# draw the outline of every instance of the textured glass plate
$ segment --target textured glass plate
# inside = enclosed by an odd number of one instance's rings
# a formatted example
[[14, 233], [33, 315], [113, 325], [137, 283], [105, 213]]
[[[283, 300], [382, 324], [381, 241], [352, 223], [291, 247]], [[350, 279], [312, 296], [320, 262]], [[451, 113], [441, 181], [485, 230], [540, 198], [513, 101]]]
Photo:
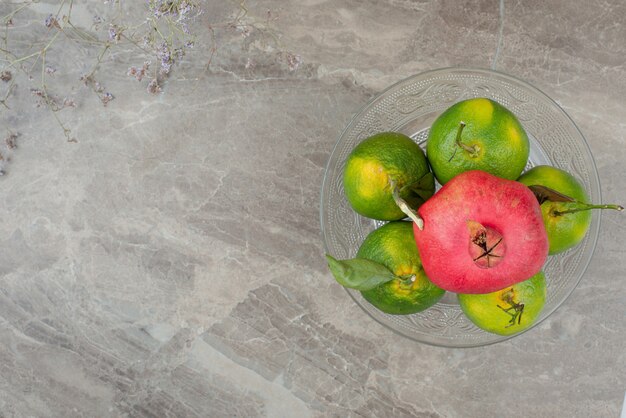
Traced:
[[[488, 70], [448, 68], [423, 73], [398, 82], [369, 102], [353, 119], [341, 135], [330, 156], [323, 181], [321, 197], [321, 225], [326, 251], [338, 259], [352, 258], [369, 232], [384, 223], [360, 216], [353, 211], [345, 197], [342, 182], [342, 174], [347, 156], [358, 143], [369, 136], [382, 131], [399, 131], [411, 137], [424, 149], [430, 125], [442, 111], [458, 101], [476, 97], [486, 97], [501, 103], [517, 116], [529, 135], [531, 142], [531, 149], [528, 168], [541, 164], [549, 164], [570, 172], [583, 184], [593, 202], [601, 202], [599, 181], [592, 155], [582, 134], [566, 113], [544, 93], [522, 81], [504, 74]], [[472, 324], [460, 310], [455, 294], [448, 292], [438, 304], [420, 313], [403, 316], [385, 314], [366, 301], [358, 291], [347, 290], [356, 303], [376, 321], [405, 336], [423, 343], [451, 347], [482, 346], [511, 338], [484, 332]], [[548, 287], [545, 307], [536, 325], [557, 309], [573, 291], [582, 277], [593, 254], [599, 230], [599, 211], [594, 211], [590, 229], [585, 239], [576, 247], [564, 253], [549, 258], [544, 268]]]

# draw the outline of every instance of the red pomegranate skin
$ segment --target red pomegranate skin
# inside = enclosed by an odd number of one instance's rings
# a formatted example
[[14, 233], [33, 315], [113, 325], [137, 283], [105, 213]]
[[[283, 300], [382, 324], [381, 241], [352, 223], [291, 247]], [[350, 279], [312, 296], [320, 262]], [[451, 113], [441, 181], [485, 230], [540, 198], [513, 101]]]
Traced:
[[[548, 256], [548, 240], [538, 201], [528, 187], [515, 181], [502, 179], [482, 171], [473, 170], [460, 174], [447, 183], [417, 210], [424, 221], [423, 231], [414, 224], [415, 239], [425, 272], [434, 284], [448, 291], [469, 294], [480, 294], [493, 292], [530, 278], [541, 270]], [[476, 234], [476, 222], [494, 233], [489, 235], [489, 243], [478, 247], [472, 234]], [[496, 243], [494, 236], [504, 240], [493, 249], [490, 263], [485, 263], [485, 257], [476, 261], [476, 254], [482, 254]]]

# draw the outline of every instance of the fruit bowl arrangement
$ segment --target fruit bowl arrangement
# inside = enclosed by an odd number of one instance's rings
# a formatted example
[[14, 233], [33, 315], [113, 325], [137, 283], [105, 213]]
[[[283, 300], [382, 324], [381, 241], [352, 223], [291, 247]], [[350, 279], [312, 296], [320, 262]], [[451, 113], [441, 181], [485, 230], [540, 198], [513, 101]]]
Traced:
[[521, 80], [494, 71], [474, 69], [441, 69], [413, 76], [388, 88], [359, 111], [338, 139], [330, 157], [322, 184], [321, 225], [330, 272], [363, 310], [380, 323], [405, 336], [424, 343], [450, 347], [480, 346], [502, 341], [531, 329], [556, 310], [576, 287], [591, 260], [598, 236], [600, 211], [591, 209], [619, 206], [590, 204], [601, 202], [599, 180], [593, 158], [581, 132], [563, 110], [545, 94]]

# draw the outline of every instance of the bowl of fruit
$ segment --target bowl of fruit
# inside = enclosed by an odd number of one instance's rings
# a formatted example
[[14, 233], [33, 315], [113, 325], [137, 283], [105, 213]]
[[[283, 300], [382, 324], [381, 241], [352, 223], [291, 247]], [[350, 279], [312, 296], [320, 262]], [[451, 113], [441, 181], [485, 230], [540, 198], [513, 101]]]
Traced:
[[371, 100], [356, 115], [341, 134], [329, 158], [322, 186], [320, 215], [327, 262], [332, 276], [367, 314], [390, 329], [419, 342], [448, 347], [473, 347], [504, 341], [533, 328], [562, 305], [581, 280], [592, 257], [599, 233], [600, 209], [622, 209], [615, 205], [602, 205], [599, 179], [591, 151], [576, 124], [555, 101], [530, 84], [505, 74], [489, 70], [449, 68], [426, 72], [398, 82]]

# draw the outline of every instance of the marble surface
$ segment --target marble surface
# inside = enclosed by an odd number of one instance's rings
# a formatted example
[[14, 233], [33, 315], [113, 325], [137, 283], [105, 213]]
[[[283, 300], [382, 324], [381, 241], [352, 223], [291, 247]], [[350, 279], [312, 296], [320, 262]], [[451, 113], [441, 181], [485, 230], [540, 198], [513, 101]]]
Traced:
[[[161, 59], [121, 38], [104, 48], [111, 22], [126, 22], [129, 37], [149, 15], [146, 2], [88, 1], [0, 2], [0, 17], [21, 9], [2, 28], [0, 71], [11, 71], [12, 81], [0, 82], [0, 136], [13, 137], [16, 147], [1, 143], [0, 220], [0, 417], [86, 416], [335, 417], [617, 417], [626, 392], [625, 249], [626, 218], [617, 213], [604, 213], [597, 251], [582, 282], [563, 306], [540, 326], [510, 341], [476, 349], [449, 349], [423, 345], [401, 337], [367, 318], [327, 272], [319, 222], [319, 199], [324, 167], [338, 135], [358, 109], [388, 85], [421, 71], [450, 66], [493, 68], [529, 81], [558, 101], [584, 132], [597, 163], [604, 201], [625, 203], [626, 153], [626, 5], [623, 1], [401, 0], [201, 1], [203, 12], [188, 25], [196, 42], [159, 82], [161, 93], [146, 92], [153, 74], [138, 82], [127, 70], [150, 59], [153, 70]], [[64, 109], [53, 112], [41, 99], [41, 87]], [[42, 49], [59, 32], [44, 55], [15, 62]], [[57, 27], [44, 20], [60, 11]], [[94, 69], [93, 81], [79, 81]]]

